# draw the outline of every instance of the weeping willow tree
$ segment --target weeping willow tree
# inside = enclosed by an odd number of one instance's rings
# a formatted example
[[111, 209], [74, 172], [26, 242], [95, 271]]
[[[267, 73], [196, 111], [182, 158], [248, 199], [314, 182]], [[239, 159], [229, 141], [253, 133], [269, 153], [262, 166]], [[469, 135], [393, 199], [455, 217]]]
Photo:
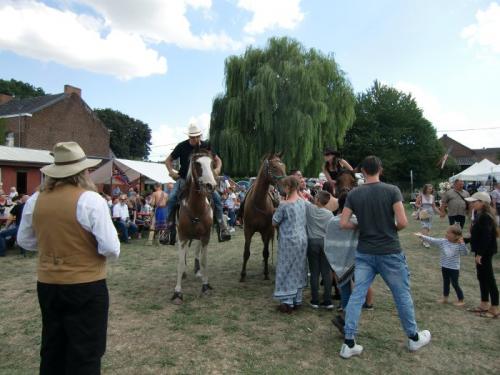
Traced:
[[260, 164], [261, 157], [268, 152], [284, 151], [284, 160], [288, 168], [297, 168], [302, 170], [308, 175], [318, 175], [323, 162], [322, 151], [325, 146], [341, 147], [346, 132], [355, 119], [355, 98], [351, 85], [331, 55], [326, 55], [314, 49], [306, 50], [299, 42], [286, 38], [272, 38], [265, 49], [249, 47], [242, 56], [231, 56], [225, 60], [225, 92], [214, 99], [211, 116], [210, 133], [210, 142], [223, 159], [225, 172], [237, 176], [255, 175]]

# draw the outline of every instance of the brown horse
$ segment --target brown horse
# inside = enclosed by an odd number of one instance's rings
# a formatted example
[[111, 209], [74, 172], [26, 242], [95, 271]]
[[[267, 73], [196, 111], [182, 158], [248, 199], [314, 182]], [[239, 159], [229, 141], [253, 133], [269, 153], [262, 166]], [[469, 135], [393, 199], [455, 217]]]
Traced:
[[345, 201], [349, 192], [358, 185], [356, 176], [354, 171], [348, 170], [343, 168], [339, 173], [336, 179], [335, 190], [335, 196], [338, 200], [339, 204], [339, 213], [343, 209]]
[[213, 160], [212, 155], [207, 151], [201, 150], [192, 154], [188, 173], [183, 191], [180, 197], [180, 206], [177, 219], [178, 253], [177, 282], [172, 300], [176, 304], [182, 304], [183, 300], [181, 285], [182, 280], [186, 267], [186, 261], [187, 249], [190, 248], [192, 242], [196, 241], [195, 257], [198, 258], [201, 252], [201, 257], [200, 261], [202, 278], [202, 295], [206, 294], [212, 289], [208, 282], [207, 263], [207, 248], [210, 238], [211, 230], [213, 222], [213, 212], [208, 197], [214, 190], [216, 186], [216, 182], [213, 167]]
[[263, 252], [265, 281], [269, 279], [268, 259], [269, 257], [269, 242], [274, 238], [274, 229], [272, 225], [272, 217], [275, 209], [269, 189], [270, 185], [276, 185], [280, 179], [286, 175], [285, 165], [281, 161], [281, 154], [271, 154], [265, 156], [257, 177], [247, 194], [244, 201], [242, 214], [244, 230], [245, 240], [243, 262], [240, 281], [245, 282], [247, 262], [250, 256], [250, 246], [252, 237], [256, 232], [260, 233], [264, 245]]

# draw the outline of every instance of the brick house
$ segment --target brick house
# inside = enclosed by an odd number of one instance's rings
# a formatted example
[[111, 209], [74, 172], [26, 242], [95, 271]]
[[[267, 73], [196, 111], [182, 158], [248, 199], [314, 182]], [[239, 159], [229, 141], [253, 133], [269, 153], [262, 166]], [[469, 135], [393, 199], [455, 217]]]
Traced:
[[499, 154], [500, 156], [500, 148], [471, 149], [444, 134], [439, 140], [445, 149], [446, 150], [450, 150], [450, 156], [454, 158], [459, 166], [463, 170], [480, 161], [486, 159], [496, 164], [500, 164]]
[[65, 84], [63, 93], [23, 99], [17, 99], [5, 94], [0, 94], [0, 119], [4, 119], [6, 140], [7, 145], [25, 148], [45, 150], [52, 150], [55, 143], [63, 141], [77, 141], [89, 157], [97, 157], [107, 159], [111, 157], [110, 142], [110, 132], [81, 97], [81, 89], [74, 87]]

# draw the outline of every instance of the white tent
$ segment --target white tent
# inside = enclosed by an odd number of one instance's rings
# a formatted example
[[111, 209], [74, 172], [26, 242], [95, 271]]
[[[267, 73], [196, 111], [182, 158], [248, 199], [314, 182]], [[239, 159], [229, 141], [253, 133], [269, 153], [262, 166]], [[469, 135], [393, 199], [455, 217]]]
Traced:
[[492, 174], [494, 169], [499, 167], [487, 159], [483, 159], [483, 160], [479, 162], [474, 164], [468, 168], [456, 175], [451, 177], [449, 180], [451, 182], [457, 179], [460, 179], [466, 181], [487, 181], [488, 176]]
[[95, 171], [91, 173], [92, 180], [97, 184], [109, 184], [112, 179], [113, 184], [119, 184], [120, 182], [113, 178], [113, 168], [115, 166], [126, 175], [129, 181], [137, 180], [142, 175], [153, 181], [165, 184], [163, 183], [175, 182], [168, 174], [166, 166], [162, 163], [145, 162], [123, 159], [114, 159], [109, 161]]

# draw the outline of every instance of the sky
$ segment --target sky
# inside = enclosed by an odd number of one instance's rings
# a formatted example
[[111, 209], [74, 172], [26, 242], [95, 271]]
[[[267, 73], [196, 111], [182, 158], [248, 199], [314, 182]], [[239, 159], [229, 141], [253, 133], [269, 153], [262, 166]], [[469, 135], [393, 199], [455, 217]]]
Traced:
[[307, 48], [316, 48], [325, 53], [332, 53], [357, 93], [367, 90], [377, 80], [412, 94], [441, 137], [444, 133], [471, 148], [500, 147], [500, 1], [460, 0], [146, 0], [0, 0], [0, 78], [25, 81], [50, 93], [61, 93], [66, 83], [81, 88], [83, 98], [91, 108], [111, 108], [148, 123], [152, 130], [151, 160], [164, 159], [175, 145], [186, 138], [188, 123], [198, 123], [207, 137], [212, 103], [215, 96], [224, 91], [224, 61], [229, 56], [242, 54], [248, 46], [264, 48], [270, 36], [287, 36], [298, 40]]

